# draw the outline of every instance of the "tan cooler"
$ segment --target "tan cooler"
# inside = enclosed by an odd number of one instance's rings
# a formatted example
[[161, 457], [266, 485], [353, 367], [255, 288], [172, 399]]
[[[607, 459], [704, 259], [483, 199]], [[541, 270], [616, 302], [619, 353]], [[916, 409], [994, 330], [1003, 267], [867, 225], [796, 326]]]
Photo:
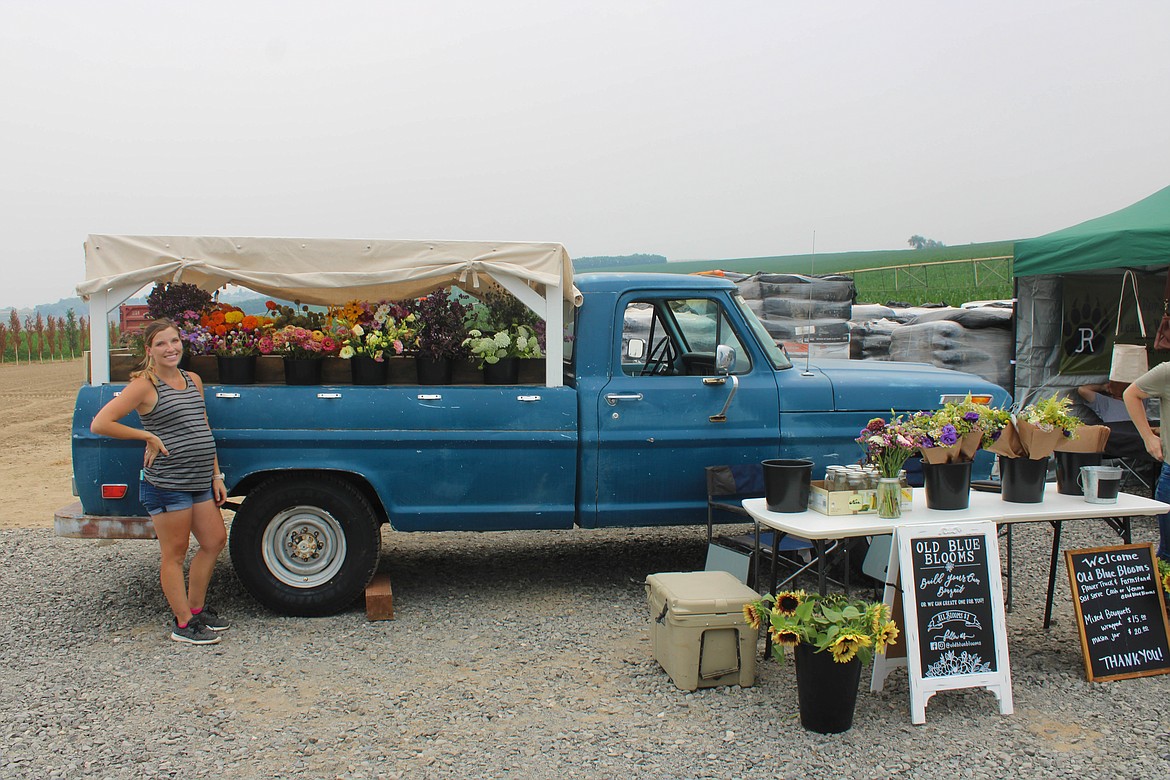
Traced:
[[745, 623], [742, 610], [744, 604], [759, 598], [758, 594], [726, 571], [702, 571], [652, 574], [645, 581], [651, 613], [651, 642], [654, 656], [678, 687], [684, 690], [735, 684], [745, 687], [753, 686], [755, 677], [757, 632]]

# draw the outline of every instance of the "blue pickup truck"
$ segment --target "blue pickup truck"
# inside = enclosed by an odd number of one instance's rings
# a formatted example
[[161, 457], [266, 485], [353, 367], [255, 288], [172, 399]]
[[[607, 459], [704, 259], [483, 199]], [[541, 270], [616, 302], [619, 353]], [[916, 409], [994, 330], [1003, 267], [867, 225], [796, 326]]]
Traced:
[[[357, 386], [222, 385], [207, 381], [206, 401], [231, 499], [239, 505], [230, 529], [230, 554], [237, 574], [253, 597], [273, 610], [299, 616], [338, 612], [362, 593], [378, 564], [382, 523], [401, 531], [553, 529], [695, 524], [705, 522], [705, 466], [784, 457], [811, 457], [819, 474], [830, 464], [857, 462], [857, 433], [873, 416], [928, 408], [973, 392], [1000, 406], [1010, 401], [1003, 389], [974, 376], [918, 364], [839, 360], [793, 361], [777, 346], [729, 280], [689, 275], [600, 273], [575, 276], [571, 303], [557, 284], [544, 315], [559, 307], [564, 340], [549, 346], [547, 381], [496, 387], [470, 384]], [[102, 376], [80, 388], [73, 424], [73, 461], [79, 505], [57, 512], [59, 535], [133, 538], [153, 535], [136, 497], [142, 446], [90, 434], [92, 417], [123, 385]]]

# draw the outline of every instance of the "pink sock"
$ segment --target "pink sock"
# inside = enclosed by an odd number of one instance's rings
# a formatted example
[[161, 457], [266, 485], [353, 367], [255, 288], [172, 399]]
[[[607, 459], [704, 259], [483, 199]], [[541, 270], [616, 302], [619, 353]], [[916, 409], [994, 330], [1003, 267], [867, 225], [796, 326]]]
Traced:
[[192, 609], [191, 612], [193, 616], [195, 616], [199, 614], [203, 611], [203, 607], [198, 609]]
[[187, 628], [189, 624], [190, 623], [181, 623], [183, 624], [178, 624], [178, 628], [183, 629]]

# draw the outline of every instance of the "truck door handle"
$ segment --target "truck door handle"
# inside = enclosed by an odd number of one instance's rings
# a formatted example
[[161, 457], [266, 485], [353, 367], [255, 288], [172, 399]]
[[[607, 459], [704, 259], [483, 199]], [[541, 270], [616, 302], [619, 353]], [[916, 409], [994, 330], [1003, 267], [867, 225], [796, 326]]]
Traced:
[[615, 406], [618, 401], [638, 401], [643, 400], [643, 394], [641, 393], [625, 394], [611, 393], [604, 396], [605, 401], [611, 406]]
[[726, 414], [734, 397], [735, 397], [738, 387], [738, 376], [734, 375], [730, 375], [732, 385], [731, 390], [721, 411], [717, 414], [709, 417], [709, 421], [715, 423], [721, 423], [727, 420]]
[[340, 393], [317, 393], [316, 397], [320, 399], [338, 399], [342, 397]]
[[537, 402], [541, 400], [541, 396], [537, 395], [521, 395], [517, 396], [517, 400], [521, 402]]
[[216, 398], [239, 398], [241, 397], [239, 393], [227, 392], [217, 392], [215, 395]]

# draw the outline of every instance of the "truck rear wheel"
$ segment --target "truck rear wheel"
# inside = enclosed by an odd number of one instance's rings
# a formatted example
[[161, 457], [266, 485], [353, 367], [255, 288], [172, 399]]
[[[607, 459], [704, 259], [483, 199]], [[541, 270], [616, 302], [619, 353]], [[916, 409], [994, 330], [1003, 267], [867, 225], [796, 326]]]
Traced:
[[380, 546], [380, 532], [377, 518], [365, 498], [345, 480], [328, 477], [299, 477], [273, 477], [251, 490], [233, 520], [230, 538], [230, 553], [237, 575], [254, 598], [273, 611], [295, 616], [319, 616], [333, 614], [347, 607], [361, 595], [376, 571]]

